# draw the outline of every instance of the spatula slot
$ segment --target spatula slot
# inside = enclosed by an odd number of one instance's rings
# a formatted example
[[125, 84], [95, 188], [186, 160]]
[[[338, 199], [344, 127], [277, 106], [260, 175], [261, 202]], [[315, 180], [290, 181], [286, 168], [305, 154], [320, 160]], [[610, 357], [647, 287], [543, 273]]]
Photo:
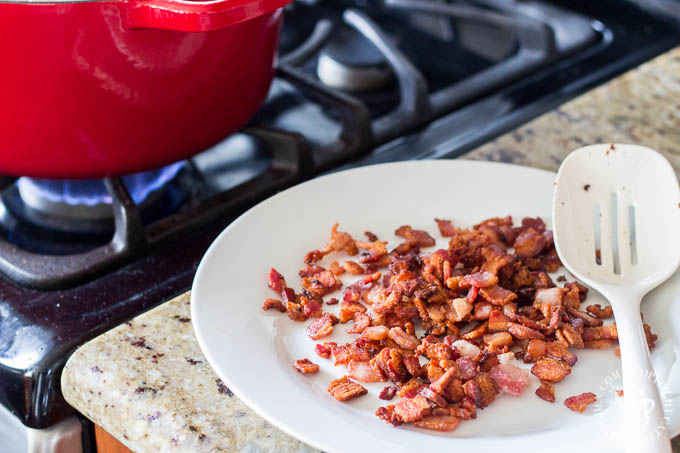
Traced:
[[636, 265], [638, 261], [637, 247], [636, 240], [636, 213], [635, 206], [630, 205], [629, 210], [629, 233], [630, 241], [631, 257], [631, 261], [632, 265]]
[[594, 247], [595, 261], [597, 265], [602, 265], [601, 254], [601, 239], [600, 220], [601, 216], [599, 203], [595, 203], [593, 212], [594, 242]]
[[618, 198], [617, 193], [611, 193], [611, 225], [612, 231], [611, 238], [612, 244], [613, 266], [613, 270], [616, 275], [621, 275], [621, 269], [619, 253], [618, 236], [619, 234], [617, 226], [618, 224]]

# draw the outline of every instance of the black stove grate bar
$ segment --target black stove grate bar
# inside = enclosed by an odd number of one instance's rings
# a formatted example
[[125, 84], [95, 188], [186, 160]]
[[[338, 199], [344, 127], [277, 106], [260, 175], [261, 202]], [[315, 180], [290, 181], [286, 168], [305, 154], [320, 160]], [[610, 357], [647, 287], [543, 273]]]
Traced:
[[278, 58], [278, 65], [282, 65], [297, 66], [303, 63], [321, 48], [331, 36], [333, 29], [333, 25], [331, 21], [327, 19], [320, 19], [315, 25], [314, 29], [307, 39], [302, 44], [292, 51]]
[[147, 250], [190, 231], [194, 231], [216, 219], [244, 209], [282, 189], [302, 180], [309, 175], [310, 156], [307, 142], [297, 134], [272, 129], [251, 127], [241, 131], [266, 143], [266, 148], [272, 152], [272, 162], [267, 170], [255, 178], [227, 191], [213, 196], [196, 205], [187, 207], [146, 227], [142, 223], [138, 206], [134, 203], [120, 178], [108, 178], [103, 181], [113, 201], [114, 233], [109, 243], [86, 252], [68, 255], [42, 255], [23, 250], [0, 237], [0, 271], [12, 280], [27, 287], [45, 290], [52, 289], [64, 289], [89, 280]]

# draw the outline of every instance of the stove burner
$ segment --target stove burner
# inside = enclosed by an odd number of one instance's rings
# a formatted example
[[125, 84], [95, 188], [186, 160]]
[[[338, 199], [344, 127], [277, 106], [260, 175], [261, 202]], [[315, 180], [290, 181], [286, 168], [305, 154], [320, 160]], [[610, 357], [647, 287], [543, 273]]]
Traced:
[[[17, 184], [18, 193], [27, 207], [45, 215], [84, 220], [109, 219], [113, 217], [111, 196], [106, 189], [102, 180], [54, 180], [23, 177], [18, 179]], [[177, 162], [160, 169], [123, 176], [122, 180], [135, 204], [140, 205], [153, 201], [161, 192], [165, 185], [175, 177], [183, 166], [184, 162]]]
[[393, 73], [384, 56], [372, 43], [360, 34], [348, 28], [344, 27], [337, 32], [320, 53], [317, 65], [317, 75], [322, 82], [331, 87], [352, 92], [370, 91], [382, 88], [389, 84], [393, 77]]

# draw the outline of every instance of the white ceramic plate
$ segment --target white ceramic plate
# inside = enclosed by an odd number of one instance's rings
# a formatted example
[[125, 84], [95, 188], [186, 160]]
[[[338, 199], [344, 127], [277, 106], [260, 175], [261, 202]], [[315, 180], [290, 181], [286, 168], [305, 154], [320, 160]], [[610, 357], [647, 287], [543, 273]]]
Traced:
[[[447, 242], [439, 237], [434, 217], [452, 219], [455, 225], [468, 227], [488, 217], [512, 215], [517, 224], [524, 216], [538, 216], [549, 222], [555, 173], [503, 164], [454, 160], [407, 162], [365, 167], [324, 176], [286, 190], [252, 208], [233, 223], [214, 241], [198, 268], [193, 287], [191, 307], [193, 323], [200, 346], [216, 372], [235, 394], [264, 418], [291, 435], [319, 449], [333, 453], [447, 451], [472, 448], [479, 452], [500, 448], [504, 453], [534, 451], [570, 451], [587, 446], [589, 451], [608, 452], [620, 451], [621, 404], [614, 392], [621, 387], [618, 360], [612, 351], [576, 351], [579, 359], [570, 376], [556, 386], [556, 403], [550, 404], [535, 397], [536, 377], [522, 397], [501, 396], [489, 407], [478, 412], [478, 419], [463, 422], [455, 432], [443, 434], [410, 427], [392, 428], [373, 414], [384, 402], [376, 397], [385, 384], [368, 384], [369, 394], [345, 404], [335, 401], [325, 390], [330, 381], [345, 374], [344, 369], [314, 355], [314, 342], [305, 335], [306, 323], [291, 322], [284, 314], [260, 309], [264, 299], [275, 296], [266, 285], [269, 267], [277, 268], [299, 292], [297, 272], [307, 251], [324, 246], [334, 222], [359, 239], [367, 229], [396, 245], [395, 229], [404, 223], [430, 232], [444, 248]], [[645, 319], [660, 337], [652, 356], [658, 377], [671, 383], [662, 390], [672, 436], [680, 433], [680, 279], [678, 275], [649, 295], [643, 304]], [[589, 391], [598, 394], [598, 402], [581, 415], [571, 412], [562, 403], [566, 397]], [[306, 376], [298, 374], [291, 365], [304, 356], [321, 365], [320, 374]], [[347, 341], [349, 324], [336, 326], [335, 332], [325, 341]], [[588, 303], [605, 303], [592, 290]], [[338, 305], [323, 309], [337, 313]]]

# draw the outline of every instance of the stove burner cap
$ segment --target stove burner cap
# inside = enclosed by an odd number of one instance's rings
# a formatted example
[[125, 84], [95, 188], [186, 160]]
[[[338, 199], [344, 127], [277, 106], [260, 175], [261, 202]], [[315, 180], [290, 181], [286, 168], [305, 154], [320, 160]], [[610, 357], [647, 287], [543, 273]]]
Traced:
[[[102, 180], [54, 180], [23, 177], [17, 181], [16, 185], [20, 197], [26, 206], [40, 213], [56, 217], [89, 220], [112, 218], [111, 198], [104, 185]], [[151, 201], [156, 195], [160, 194], [162, 188], [175, 177], [183, 166], [183, 161], [159, 169], [125, 176], [121, 177], [133, 201], [138, 205]]]
[[353, 92], [368, 91], [384, 88], [392, 79], [393, 75], [392, 71], [383, 55], [373, 44], [360, 34], [348, 28], [341, 28], [338, 32], [322, 50], [318, 58], [317, 75], [322, 82], [331, 87]]

